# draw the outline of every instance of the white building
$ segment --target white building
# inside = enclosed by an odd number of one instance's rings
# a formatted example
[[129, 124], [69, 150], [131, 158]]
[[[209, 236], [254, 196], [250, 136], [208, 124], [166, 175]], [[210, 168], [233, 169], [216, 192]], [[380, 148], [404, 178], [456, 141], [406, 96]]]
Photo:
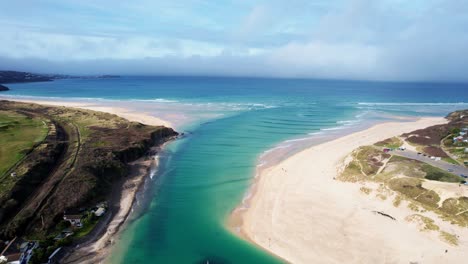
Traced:
[[66, 221], [70, 222], [72, 226], [77, 227], [82, 227], [82, 220], [81, 222], [82, 215], [64, 215], [63, 219]]
[[94, 212], [95, 216], [99, 217], [103, 215], [106, 211], [105, 208], [101, 207], [99, 208]]

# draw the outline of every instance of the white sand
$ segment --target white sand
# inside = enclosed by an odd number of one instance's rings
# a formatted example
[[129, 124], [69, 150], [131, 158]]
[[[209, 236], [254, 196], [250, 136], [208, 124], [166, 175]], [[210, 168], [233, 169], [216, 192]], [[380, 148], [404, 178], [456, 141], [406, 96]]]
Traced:
[[40, 105], [60, 106], [78, 108], [96, 111], [109, 113], [117, 115], [130, 121], [143, 123], [147, 125], [160, 126], [172, 127], [171, 123], [167, 121], [153, 116], [147, 113], [139, 112], [132, 111], [128, 109], [120, 107], [113, 107], [101, 105], [97, 102], [88, 103], [84, 102], [75, 102], [57, 101], [35, 100], [24, 99], [14, 98], [4, 98], [5, 100], [16, 101], [20, 102], [42, 104]]
[[[452, 246], [440, 239], [438, 232], [421, 232], [416, 224], [411, 224], [404, 220], [407, 215], [414, 214], [406, 206], [394, 207], [390, 198], [383, 201], [371, 195], [366, 195], [359, 191], [360, 184], [340, 182], [334, 179], [342, 168], [343, 160], [351, 151], [360, 146], [372, 144], [378, 141], [407, 132], [446, 122], [443, 118], [425, 118], [412, 122], [397, 122], [380, 124], [363, 131], [309, 148], [262, 172], [258, 179], [255, 193], [251, 199], [249, 208], [241, 214], [242, 222], [241, 231], [246, 237], [267, 250], [292, 263], [455, 263], [465, 263], [468, 259], [468, 228], [460, 228], [445, 222], [437, 221], [445, 230], [459, 235], [459, 247]], [[395, 221], [371, 211], [382, 211], [395, 217]]]

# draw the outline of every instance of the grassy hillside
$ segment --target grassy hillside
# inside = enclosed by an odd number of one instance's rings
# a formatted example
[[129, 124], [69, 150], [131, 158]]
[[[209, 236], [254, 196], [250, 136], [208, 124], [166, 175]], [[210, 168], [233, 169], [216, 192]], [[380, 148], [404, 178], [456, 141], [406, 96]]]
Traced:
[[[47, 135], [48, 127], [42, 118], [32, 118], [20, 113], [9, 111], [0, 111], [0, 180], [6, 171], [19, 161], [32, 149], [34, 145], [42, 141], [45, 137]], [[4, 188], [0, 188], [1, 192]]]
[[[149, 126], [125, 120], [115, 115], [92, 111], [61, 107], [51, 107], [22, 103], [0, 101], [0, 113], [3, 113], [3, 120], [12, 144], [0, 145], [1, 153], [9, 153], [9, 163], [4, 165], [4, 170], [14, 169], [17, 177], [5, 177], [2, 181], [3, 187], [0, 193], [0, 237], [10, 237], [22, 234], [33, 235], [38, 238], [44, 235], [61, 220], [62, 215], [65, 210], [89, 206], [108, 197], [114, 184], [127, 175], [127, 163], [144, 156], [152, 146], [157, 145], [178, 133], [169, 128]], [[16, 142], [23, 142], [19, 146]], [[13, 165], [18, 160], [19, 164]]]

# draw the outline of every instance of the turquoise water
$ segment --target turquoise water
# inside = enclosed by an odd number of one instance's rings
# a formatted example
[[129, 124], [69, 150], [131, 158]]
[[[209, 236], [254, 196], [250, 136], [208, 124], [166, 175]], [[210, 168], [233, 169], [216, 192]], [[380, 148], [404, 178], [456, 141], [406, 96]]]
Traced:
[[229, 233], [224, 225], [230, 213], [241, 201], [252, 180], [260, 155], [286, 140], [299, 139], [285, 145], [300, 144], [303, 137], [314, 137], [337, 131], [349, 131], [363, 123], [383, 120], [402, 115], [414, 116], [437, 115], [441, 116], [457, 109], [468, 108], [468, 84], [398, 83], [302, 80], [252, 79], [190, 77], [126, 77], [120, 79], [98, 80], [66, 80], [49, 83], [24, 84], [10, 85], [12, 91], [3, 94], [9, 96], [33, 96], [48, 99], [55, 97], [92, 102], [99, 99], [102, 104], [125, 106], [170, 118], [171, 111], [188, 118], [181, 118], [177, 125], [178, 130], [187, 133], [186, 137], [170, 144], [162, 154], [160, 168], [154, 180], [149, 183], [149, 189], [141, 200], [141, 212], [135, 215], [134, 220], [124, 232], [113, 253], [111, 263], [207, 263], [265, 263], [277, 263], [282, 261]]

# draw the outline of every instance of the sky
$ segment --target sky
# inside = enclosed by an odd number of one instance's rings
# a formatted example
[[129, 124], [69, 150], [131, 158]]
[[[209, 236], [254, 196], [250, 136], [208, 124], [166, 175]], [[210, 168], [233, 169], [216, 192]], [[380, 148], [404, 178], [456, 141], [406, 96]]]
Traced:
[[468, 0], [238, 0], [135, 0], [131, 1], [115, 0], [82, 0], [78, 1], [62, 0], [16, 0], [12, 1], [0, 1], [0, 69], [20, 70], [47, 73], [82, 74], [242, 76], [410, 81], [468, 81]]

